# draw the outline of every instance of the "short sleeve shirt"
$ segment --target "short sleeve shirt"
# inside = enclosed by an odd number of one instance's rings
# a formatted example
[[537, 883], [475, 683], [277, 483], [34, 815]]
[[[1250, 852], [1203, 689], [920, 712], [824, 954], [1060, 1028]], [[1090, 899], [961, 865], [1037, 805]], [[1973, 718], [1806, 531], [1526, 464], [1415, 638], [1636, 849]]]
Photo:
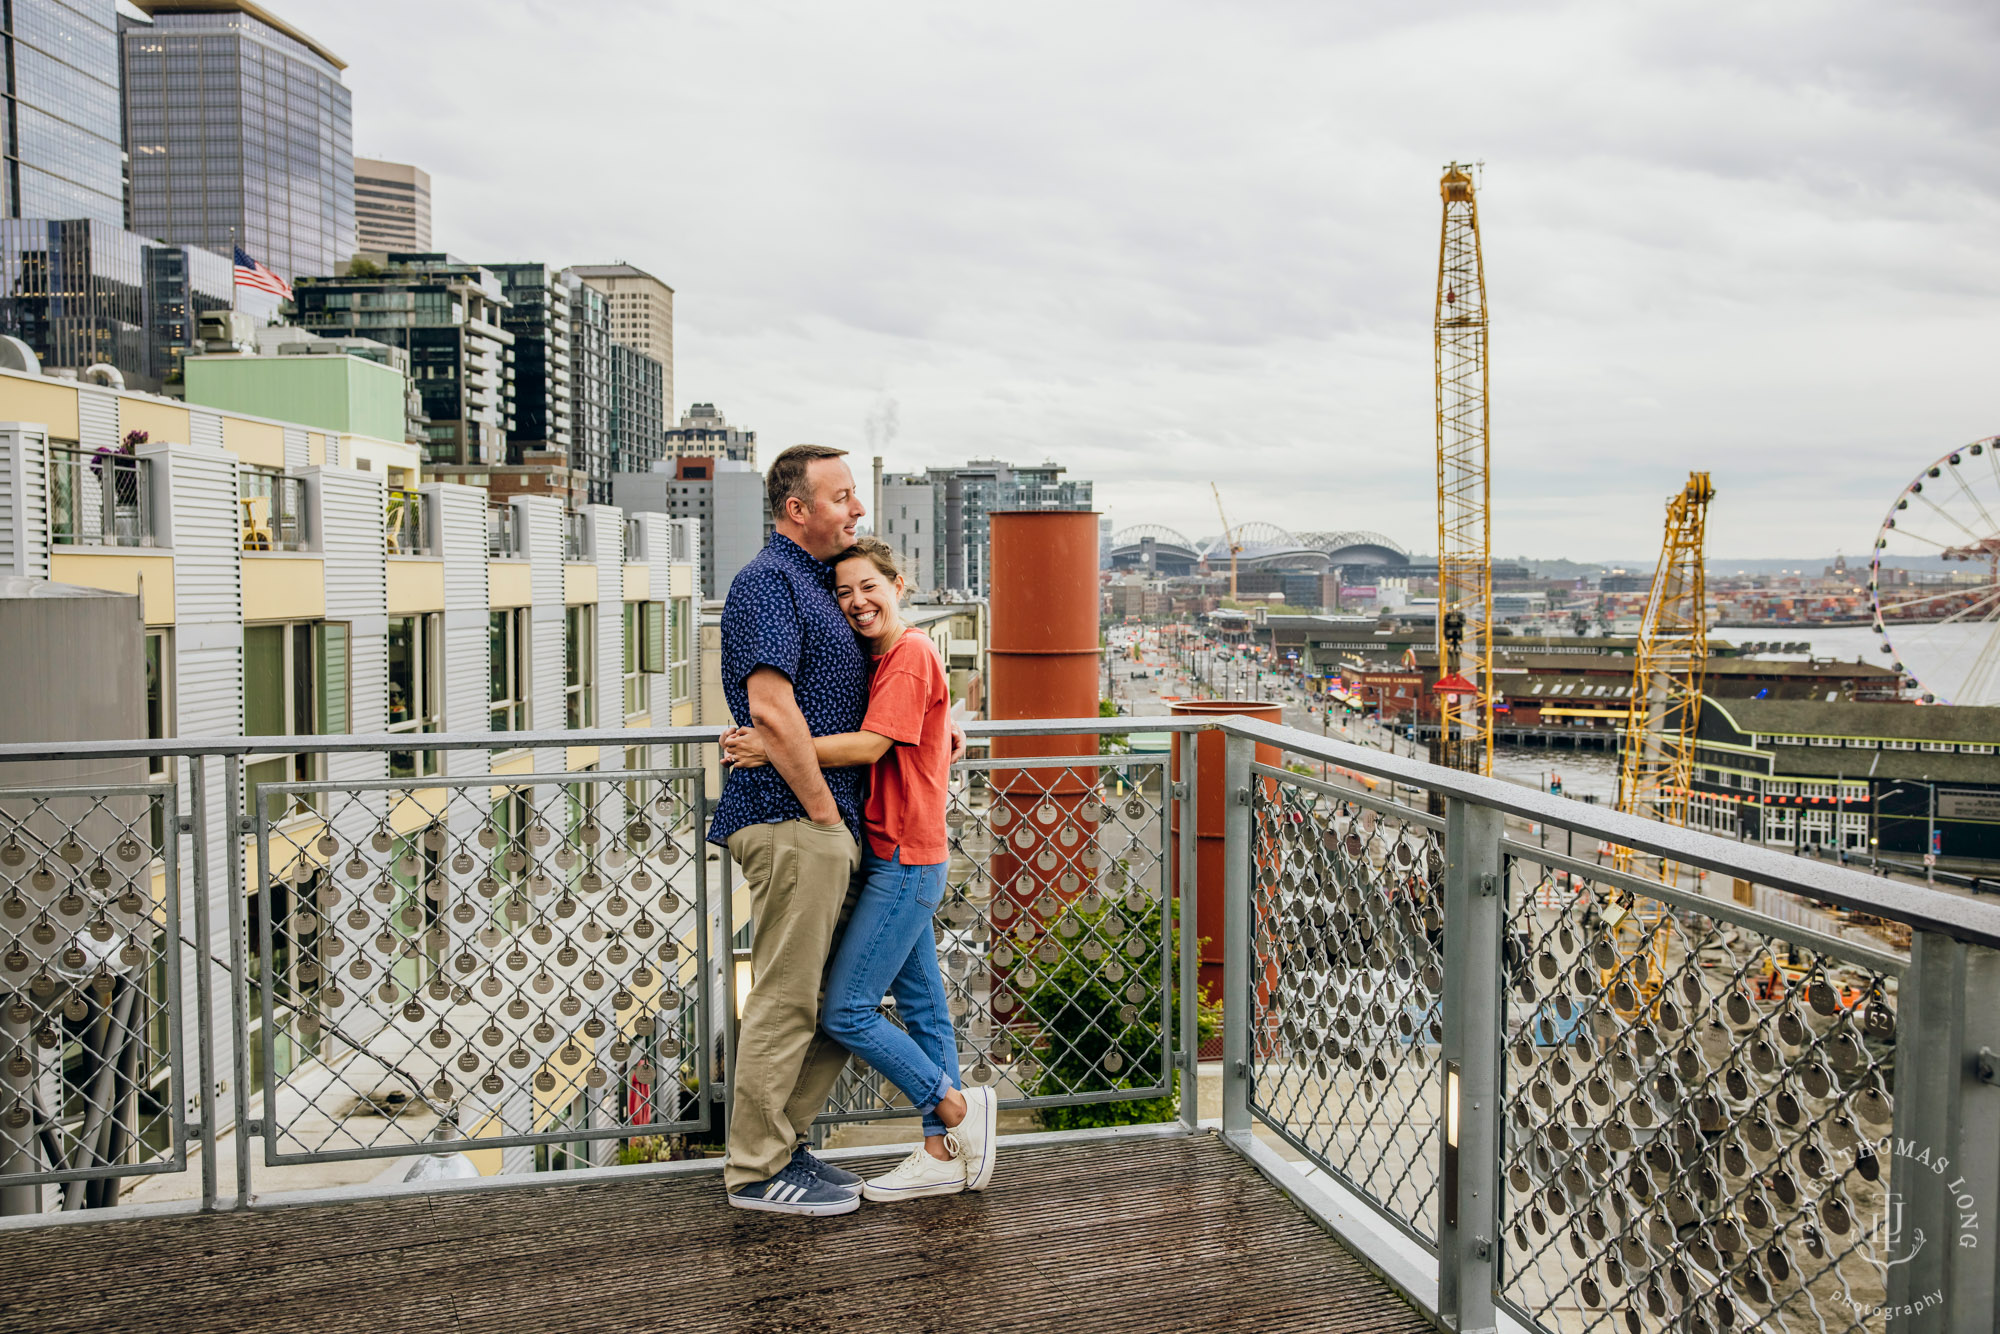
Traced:
[[874, 766], [863, 818], [870, 847], [877, 856], [886, 859], [900, 848], [902, 865], [935, 865], [947, 861], [946, 811], [951, 752], [949, 687], [942, 663], [932, 642], [919, 631], [908, 630], [876, 663], [863, 730], [885, 737], [894, 743]]
[[[774, 534], [766, 546], [732, 580], [721, 621], [721, 669], [724, 697], [738, 726], [752, 725], [746, 681], [757, 668], [769, 666], [790, 679], [800, 711], [813, 737], [859, 731], [867, 709], [869, 675], [867, 659], [832, 595], [832, 570], [782, 534]], [[730, 835], [749, 825], [806, 818], [804, 808], [776, 768], [769, 765], [729, 772], [711, 821], [708, 841], [725, 846]], [[857, 766], [825, 770], [825, 778], [844, 822], [858, 842], [862, 836], [861, 815], [865, 770]]]

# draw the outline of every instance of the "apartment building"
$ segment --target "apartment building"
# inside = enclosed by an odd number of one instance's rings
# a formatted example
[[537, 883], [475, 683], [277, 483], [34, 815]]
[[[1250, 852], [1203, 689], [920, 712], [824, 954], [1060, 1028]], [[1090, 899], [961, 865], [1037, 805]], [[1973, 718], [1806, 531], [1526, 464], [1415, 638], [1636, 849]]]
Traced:
[[700, 587], [703, 598], [723, 598], [737, 573], [761, 550], [773, 528], [764, 479], [749, 463], [725, 458], [683, 457], [656, 463], [651, 471], [614, 473], [613, 501], [628, 513], [656, 512], [698, 521], [701, 547]]
[[509, 432], [515, 429], [514, 335], [504, 324], [510, 306], [499, 278], [489, 269], [441, 253], [394, 253], [357, 256], [339, 276], [304, 275], [294, 284], [297, 325], [322, 336], [368, 338], [405, 351], [427, 418], [427, 463], [475, 470], [507, 462]]
[[[484, 489], [434, 481], [392, 490], [390, 479], [418, 476], [420, 453], [403, 442], [324, 430], [51, 377], [0, 373], [0, 530], [0, 573], [141, 594], [151, 648], [164, 670], [163, 736], [237, 735], [266, 718], [281, 731], [376, 732], [505, 731], [554, 726], [677, 725], [695, 717], [689, 672], [695, 604], [695, 525], [596, 505], [569, 512], [549, 497], [523, 496], [490, 510]], [[269, 653], [292, 654], [310, 640], [314, 663], [283, 674], [286, 681], [340, 682], [338, 694], [274, 712], [258, 692], [270, 677]], [[494, 671], [494, 645], [507, 660]]]
[[[534, 728], [685, 726], [695, 720], [696, 526], [596, 505], [569, 512], [553, 498], [523, 495], [492, 509], [483, 488], [432, 482], [392, 490], [388, 478], [415, 475], [421, 452], [402, 441], [375, 439], [51, 377], [0, 372], [0, 574], [135, 594], [145, 623], [143, 672], [135, 663], [133, 690], [145, 689], [148, 735], [182, 738], [406, 733], [408, 750], [364, 750], [317, 756], [278, 749], [243, 760], [244, 798], [264, 782], [376, 780], [582, 770], [615, 771], [678, 759], [634, 748], [509, 749], [504, 735]], [[186, 830], [222, 866], [237, 845], [226, 831], [222, 766], [211, 766], [201, 808], [183, 790], [180, 811], [205, 810], [202, 826]], [[441, 732], [493, 734], [492, 750], [426, 752], [423, 737]], [[212, 949], [227, 954], [228, 889], [211, 890]], [[188, 787], [192, 770], [160, 764], [154, 771]], [[188, 1023], [200, 1008], [189, 979], [180, 1001]], [[217, 999], [216, 1030], [228, 1032], [227, 998]]]

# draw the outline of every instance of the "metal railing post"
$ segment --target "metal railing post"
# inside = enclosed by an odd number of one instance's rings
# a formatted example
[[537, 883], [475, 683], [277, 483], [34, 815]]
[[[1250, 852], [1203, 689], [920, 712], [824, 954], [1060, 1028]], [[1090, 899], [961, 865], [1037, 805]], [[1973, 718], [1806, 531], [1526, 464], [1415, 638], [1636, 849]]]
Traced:
[[[2000, 1051], [2000, 952], [1965, 944], [1937, 932], [1913, 932], [1909, 967], [1899, 986], [1896, 1041], [1897, 1055], [1889, 1184], [1902, 1211], [1900, 1230], [1888, 1239], [1892, 1248], [1912, 1253], [1890, 1257], [1886, 1306], [1898, 1330], [1919, 1334], [1951, 1334], [1992, 1328], [1999, 1261], [1980, 1221], [2000, 1205], [2000, 1071], [1995, 1071], [1995, 1053]], [[1933, 1244], [1915, 1243], [1920, 1234]]]
[[236, 1209], [249, 1208], [251, 1200], [249, 1089], [250, 1069], [247, 1046], [248, 1022], [248, 960], [243, 851], [242, 780], [240, 758], [233, 754], [223, 757], [225, 829], [222, 852], [227, 861], [227, 918], [229, 935], [231, 1012], [232, 1086], [235, 1120]]
[[197, 755], [189, 759], [192, 884], [190, 890], [195, 948], [190, 962], [195, 972], [197, 1067], [199, 1084], [197, 1102], [200, 1118], [201, 1208], [214, 1210], [218, 1195], [216, 1085], [214, 1026], [212, 921], [210, 908], [211, 862], [209, 851], [208, 757]]
[[1179, 1029], [1180, 1119], [1185, 1128], [1194, 1129], [1200, 1117], [1199, 1067], [1199, 1007], [1198, 862], [1198, 749], [1200, 733], [1192, 732], [1182, 735], [1177, 798], [1181, 823], [1177, 850], [1179, 874], [1175, 888], [1178, 906], [1178, 951]]
[[1222, 1100], [1222, 1127], [1225, 1135], [1247, 1139], [1253, 1129], [1249, 1108], [1249, 1063], [1252, 1057], [1252, 1015], [1251, 1011], [1253, 838], [1251, 776], [1254, 742], [1230, 733], [1225, 739], [1224, 885], [1225, 907], [1223, 1009], [1224, 1039]]
[[1504, 817], [1500, 811], [1453, 797], [1445, 802], [1444, 949], [1442, 1036], [1443, 1100], [1438, 1246], [1440, 1315], [1461, 1334], [1495, 1328], [1495, 1250], [1499, 1238], [1498, 1209], [1499, 1066], [1505, 999], [1501, 949], [1505, 918]]

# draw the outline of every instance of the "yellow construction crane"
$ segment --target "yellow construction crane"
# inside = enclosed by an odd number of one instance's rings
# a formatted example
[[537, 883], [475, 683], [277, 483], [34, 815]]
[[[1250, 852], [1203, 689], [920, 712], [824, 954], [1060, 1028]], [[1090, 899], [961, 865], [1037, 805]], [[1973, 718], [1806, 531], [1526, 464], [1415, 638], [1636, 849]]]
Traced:
[[[1679, 826], [1687, 824], [1708, 645], [1705, 599], [1705, 519], [1714, 491], [1708, 472], [1692, 472], [1685, 487], [1668, 501], [1663, 547], [1640, 626], [1620, 764], [1617, 809]], [[1634, 853], [1622, 847], [1615, 849], [1614, 865], [1629, 870]], [[1673, 867], [1662, 865], [1662, 879], [1672, 879]]]
[[1237, 557], [1242, 548], [1237, 541], [1225, 513], [1217, 484], [1212, 482], [1211, 487], [1223, 527], [1222, 540], [1228, 548], [1230, 557], [1230, 599], [1233, 603], [1238, 600], [1238, 572]]
[[1440, 686], [1456, 675], [1477, 690], [1439, 691], [1440, 737], [1434, 759], [1450, 767], [1485, 773], [1492, 772], [1494, 704], [1490, 511], [1487, 310], [1474, 181], [1469, 165], [1454, 163], [1446, 167], [1440, 185], [1443, 207], [1435, 322], [1439, 568], [1436, 633]]

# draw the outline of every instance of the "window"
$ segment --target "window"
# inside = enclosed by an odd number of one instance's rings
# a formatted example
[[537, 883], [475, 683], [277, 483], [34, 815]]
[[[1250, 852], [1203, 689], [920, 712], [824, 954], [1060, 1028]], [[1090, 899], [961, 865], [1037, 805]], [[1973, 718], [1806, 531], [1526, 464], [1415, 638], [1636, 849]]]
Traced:
[[1847, 748], [1872, 749], [1876, 748], [1876, 741], [1869, 739], [1847, 738], [1844, 743]]
[[566, 607], [564, 645], [565, 667], [565, 726], [572, 730], [594, 727], [596, 717], [594, 705], [595, 607], [588, 605]]
[[[305, 736], [349, 732], [349, 628], [345, 623], [296, 622], [248, 625], [244, 630], [244, 729], [248, 736]], [[310, 782], [319, 778], [319, 759], [315, 755], [262, 752], [245, 757], [246, 794], [255, 812], [258, 785], [269, 782]], [[297, 798], [292, 810], [311, 810], [311, 798]], [[270, 812], [274, 819], [292, 812], [288, 810]]]
[[1838, 747], [1842, 745], [1842, 739], [1835, 737], [1812, 737], [1809, 744], [1814, 747]]
[[[164, 740], [173, 734], [174, 719], [171, 682], [173, 663], [169, 629], [152, 629], [145, 632], [146, 727], [148, 739]], [[157, 756], [148, 758], [148, 775], [159, 777], [170, 774], [169, 761]]]
[[668, 629], [668, 644], [669, 690], [671, 699], [677, 702], [690, 699], [689, 676], [690, 647], [692, 640], [692, 602], [688, 599], [676, 599], [669, 605], [670, 621]]
[[1797, 785], [1790, 781], [1770, 781], [1765, 784], [1765, 794], [1769, 796], [1791, 796], [1796, 794]]
[[[1917, 743], [1912, 740], [1884, 740], [1881, 747], [1885, 750], [1909, 751], [1916, 749]], [[1970, 752], [1972, 748], [1967, 746], [1965, 749]]]
[[647, 662], [649, 613], [658, 603], [624, 603], [622, 610], [622, 668], [624, 715], [627, 719], [648, 709], [650, 697]]
[[1956, 748], [1953, 743], [1935, 742], [1927, 741], [1920, 744], [1920, 750], [1926, 752], [1953, 753]]
[[532, 726], [529, 665], [531, 661], [528, 610], [523, 608], [489, 612], [490, 696], [490, 730], [498, 732], [529, 730]]
[[[441, 730], [441, 685], [439, 669], [440, 613], [394, 616], [388, 618], [388, 731], [395, 733], [433, 733]], [[396, 751], [390, 754], [390, 777], [407, 778], [439, 771], [439, 752]]]
[[1832, 799], [1836, 794], [1836, 787], [1834, 783], [1820, 782], [1801, 782], [1799, 786], [1801, 796], [1810, 799]]
[[1962, 743], [1959, 747], [1960, 753], [1985, 755], [1994, 753], [1994, 745], [1988, 744]]

